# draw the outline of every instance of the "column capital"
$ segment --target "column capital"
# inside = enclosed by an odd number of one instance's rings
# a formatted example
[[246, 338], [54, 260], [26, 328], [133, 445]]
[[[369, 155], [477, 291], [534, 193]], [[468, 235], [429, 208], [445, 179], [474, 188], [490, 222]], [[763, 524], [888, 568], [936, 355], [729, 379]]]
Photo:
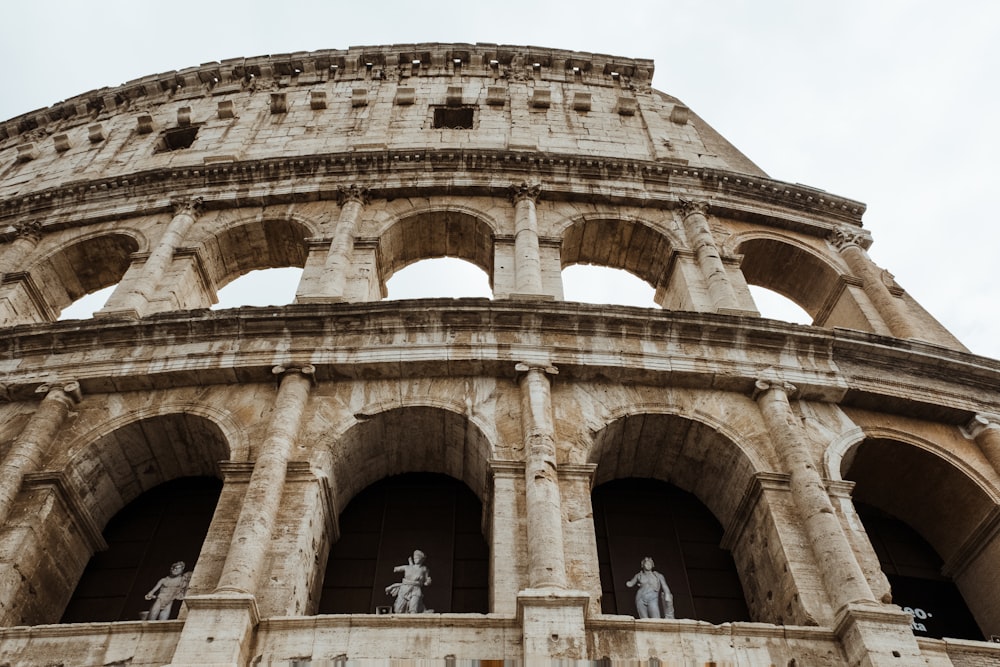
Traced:
[[1000, 416], [994, 414], [982, 413], [976, 413], [967, 423], [963, 425], [962, 430], [970, 437], [974, 439], [988, 429], [995, 429], [1000, 427]]
[[272, 374], [281, 379], [296, 374], [300, 374], [308, 378], [311, 383], [315, 384], [315, 366], [308, 364], [302, 365], [277, 365], [272, 368]]
[[203, 209], [204, 201], [202, 197], [192, 197], [188, 198], [176, 198], [171, 200], [171, 204], [174, 210], [174, 216], [185, 214], [195, 218], [199, 216]]
[[370, 190], [364, 187], [360, 187], [354, 183], [348, 186], [338, 186], [337, 195], [337, 199], [338, 205], [342, 206], [349, 202], [356, 202], [362, 205], [366, 205], [370, 203]]
[[14, 231], [13, 238], [23, 238], [35, 242], [39, 241], [43, 233], [42, 223], [38, 221], [25, 221], [12, 224]]
[[843, 251], [850, 247], [855, 246], [863, 250], [870, 244], [870, 237], [862, 230], [846, 226], [839, 226], [830, 232], [827, 239], [838, 251]]
[[709, 210], [709, 203], [706, 201], [698, 201], [679, 198], [682, 215], [686, 218], [694, 214], [700, 214], [707, 217]]
[[541, 184], [537, 183], [530, 183], [523, 181], [519, 184], [511, 185], [508, 189], [508, 195], [511, 202], [515, 204], [525, 200], [529, 200], [533, 203], [537, 203], [541, 193]]
[[[69, 399], [71, 405], [79, 403], [82, 399], [81, 387], [77, 381], [69, 381], [64, 384], [57, 383], [49, 384], [42, 384], [35, 389], [35, 394], [41, 394], [43, 399], [54, 391], [57, 391]], [[57, 395], [53, 394], [54, 398]]]
[[760, 378], [755, 381], [754, 387], [753, 398], [755, 400], [766, 392], [773, 390], [780, 390], [790, 398], [794, 397], [798, 390], [796, 386], [790, 383], [780, 380], [764, 378]]
[[515, 365], [515, 372], [520, 376], [528, 373], [531, 371], [540, 371], [547, 375], [557, 375], [559, 372], [555, 366], [539, 364], [533, 364], [525, 362], [520, 362]]

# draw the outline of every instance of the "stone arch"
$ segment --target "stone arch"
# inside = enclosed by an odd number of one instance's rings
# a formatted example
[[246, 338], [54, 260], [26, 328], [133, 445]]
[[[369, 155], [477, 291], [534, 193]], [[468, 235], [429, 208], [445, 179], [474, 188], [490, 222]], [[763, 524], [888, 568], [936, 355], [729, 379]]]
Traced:
[[[1000, 498], [986, 479], [965, 462], [928, 441], [894, 429], [868, 429], [865, 439], [853, 445], [841, 461], [841, 475], [855, 483], [854, 498], [885, 511], [909, 524], [928, 540], [946, 562], [956, 556], [964, 543], [994, 510]], [[964, 507], [961, 513], [954, 512], [957, 506]]]
[[43, 302], [37, 310], [47, 310], [40, 319], [54, 318], [67, 306], [88, 294], [119, 283], [131, 264], [131, 256], [145, 246], [145, 239], [135, 232], [115, 230], [96, 232], [76, 237], [58, 247], [30, 265], [27, 269]]
[[239, 277], [253, 270], [290, 267], [304, 268], [308, 253], [307, 239], [315, 235], [314, 226], [299, 216], [291, 215], [260, 215], [239, 219], [212, 230], [210, 235], [194, 240], [199, 250], [212, 286], [217, 290]]
[[421, 403], [395, 407], [377, 412], [358, 413], [359, 420], [336, 438], [332, 445], [332, 472], [335, 506], [343, 509], [356, 494], [378, 480], [395, 475], [412, 472], [440, 473], [464, 482], [485, 505], [487, 496], [488, 464], [493, 448], [483, 430], [464, 414], [464, 410], [456, 410], [450, 405]]
[[651, 223], [637, 218], [596, 214], [587, 214], [573, 218], [560, 225], [558, 232], [561, 238], [561, 262], [562, 268], [575, 264], [590, 264], [625, 270], [643, 280], [655, 289], [659, 289], [666, 280], [673, 250], [682, 246], [673, 234]]
[[985, 636], [1000, 632], [1000, 584], [995, 575], [995, 564], [1000, 555], [1000, 536], [994, 528], [1000, 520], [997, 492], [983, 476], [933, 443], [896, 429], [866, 429], [866, 438], [852, 446], [841, 460], [841, 474], [854, 483], [852, 497], [854, 501], [874, 508], [904, 523], [927, 541], [944, 563], [942, 572], [954, 581]]
[[13, 524], [30, 522], [30, 530], [20, 532], [11, 544], [16, 550], [34, 556], [16, 563], [23, 573], [21, 587], [33, 587], [34, 595], [17, 592], [5, 611], [5, 619], [21, 624], [48, 623], [59, 621], [57, 614], [66, 607], [91, 557], [105, 546], [100, 535], [114, 516], [139, 496], [165, 483], [189, 477], [218, 477], [217, 462], [228, 458], [230, 448], [222, 431], [215, 422], [204, 417], [179, 411], [160, 415], [132, 416], [118, 421], [113, 429], [94, 429], [87, 438], [78, 439], [75, 448], [49, 462], [47, 472], [39, 473], [38, 480], [24, 485], [12, 516]]
[[142, 493], [166, 481], [186, 476], [218, 476], [217, 462], [230, 459], [232, 449], [224, 431], [216, 421], [186, 409], [182, 411], [133, 416], [112, 430], [102, 429], [102, 433], [71, 453], [62, 467], [97, 525], [102, 527], [123, 507]]
[[595, 433], [587, 461], [597, 465], [593, 487], [610, 481], [635, 478], [658, 480], [693, 495], [723, 527], [722, 547], [730, 551], [752, 621], [814, 625], [816, 617], [823, 612], [823, 602], [807, 590], [799, 589], [796, 577], [808, 565], [794, 554], [793, 543], [806, 539], [800, 527], [786, 519], [794, 510], [781, 476], [774, 473], [766, 454], [753, 444], [753, 435], [733, 429], [725, 414], [713, 417], [703, 410], [670, 410], [661, 405], [630, 408]]
[[667, 482], [698, 497], [724, 525], [732, 521], [745, 491], [753, 482], [756, 473], [767, 470], [763, 460], [750, 448], [740, 445], [738, 440], [720, 424], [715, 424], [706, 416], [661, 410], [630, 410], [611, 420], [595, 434], [587, 461], [597, 465], [594, 486], [620, 478], [650, 478]]
[[747, 283], [769, 289], [793, 301], [809, 314], [816, 321], [822, 321], [826, 310], [841, 288], [842, 269], [815, 249], [787, 235], [765, 232], [739, 235], [729, 239], [727, 246], [731, 246], [731, 253], [744, 256], [741, 267]]
[[378, 234], [377, 259], [382, 290], [385, 294], [385, 282], [397, 271], [419, 260], [443, 257], [453, 257], [465, 260], [479, 267], [489, 276], [491, 289], [493, 285], [494, 243], [497, 228], [495, 222], [481, 212], [466, 207], [444, 206], [433, 206], [414, 211], [410, 211], [393, 219], [382, 227]]

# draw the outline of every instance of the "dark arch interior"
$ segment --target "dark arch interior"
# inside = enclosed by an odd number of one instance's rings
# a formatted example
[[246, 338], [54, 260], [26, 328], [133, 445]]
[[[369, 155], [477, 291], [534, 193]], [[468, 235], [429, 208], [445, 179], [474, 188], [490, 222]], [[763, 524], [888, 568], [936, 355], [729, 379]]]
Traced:
[[938, 638], [948, 637], [981, 641], [984, 637], [956, 586], [951, 579], [941, 573], [942, 560], [933, 547], [906, 523], [874, 507], [861, 503], [855, 503], [856, 510], [892, 588], [893, 602], [914, 615], [912, 626], [915, 636]]
[[488, 573], [489, 551], [481, 532], [482, 506], [477, 497], [462, 483], [445, 475], [429, 473], [410, 473], [384, 479], [366, 488], [351, 501], [340, 516], [340, 538], [330, 549], [318, 614], [386, 613], [394, 599], [385, 593], [386, 587], [401, 580], [401, 575], [392, 571], [394, 567], [406, 564], [415, 549], [425, 552], [432, 583], [423, 589], [426, 610], [441, 613], [488, 613]]
[[593, 491], [592, 498], [602, 589], [602, 613], [635, 615], [635, 589], [629, 589], [625, 583], [639, 570], [641, 559], [650, 555], [673, 593], [676, 618], [692, 618], [716, 623], [749, 620], [749, 613], [734, 561], [730, 553], [721, 547], [723, 528], [708, 509], [693, 495], [662, 481], [632, 478], [615, 480], [601, 485]]
[[379, 270], [383, 284], [397, 271], [410, 264], [420, 260], [441, 257], [456, 257], [470, 262], [481, 268], [489, 276], [492, 289], [493, 263], [493, 233], [488, 224], [466, 213], [455, 211], [437, 211], [418, 214], [396, 223], [382, 234], [378, 243], [378, 254]]
[[30, 269], [36, 284], [45, 296], [46, 301], [57, 314], [67, 306], [86, 295], [118, 283], [129, 267], [132, 253], [138, 250], [136, 239], [124, 234], [106, 234], [93, 237], [68, 246]]
[[591, 264], [626, 270], [655, 288], [660, 285], [671, 254], [671, 248], [668, 238], [651, 228], [639, 223], [614, 219], [579, 221], [567, 228], [563, 236], [561, 259], [563, 268], [575, 264]]
[[741, 268], [747, 282], [752, 285], [758, 285], [773, 291], [793, 301], [814, 318], [819, 315], [831, 294], [839, 285], [839, 276], [831, 267], [813, 255], [793, 245], [776, 240], [760, 238], [747, 240], [739, 246], [738, 252], [744, 256]]
[[[181, 560], [185, 562], [187, 571], [193, 570], [209, 527], [222, 487], [221, 480], [209, 477], [189, 477], [166, 482], [141, 495], [116, 514], [108, 523], [103, 533], [109, 548], [92, 556], [62, 617], [62, 623], [139, 620], [141, 612], [149, 610], [151, 603], [143, 598], [169, 570], [172, 563]], [[171, 618], [175, 618], [179, 604], [174, 602]]]

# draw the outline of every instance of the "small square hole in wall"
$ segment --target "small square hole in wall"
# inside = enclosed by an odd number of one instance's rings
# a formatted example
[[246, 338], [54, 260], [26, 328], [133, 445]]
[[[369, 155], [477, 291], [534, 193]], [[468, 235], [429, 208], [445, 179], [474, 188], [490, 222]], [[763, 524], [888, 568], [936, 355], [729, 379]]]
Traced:
[[439, 128], [462, 129], [472, 129], [474, 121], [474, 109], [471, 107], [439, 107], [434, 109], [433, 127], [437, 129]]
[[189, 148], [193, 143], [197, 135], [198, 130], [198, 126], [193, 126], [171, 128], [164, 131], [157, 142], [155, 150], [156, 153], [172, 151]]

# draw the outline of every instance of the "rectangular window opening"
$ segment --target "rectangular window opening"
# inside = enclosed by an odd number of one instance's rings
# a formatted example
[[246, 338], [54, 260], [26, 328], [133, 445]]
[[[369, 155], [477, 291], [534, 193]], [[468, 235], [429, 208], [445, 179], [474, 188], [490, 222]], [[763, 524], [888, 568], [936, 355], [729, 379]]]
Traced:
[[173, 151], [189, 148], [193, 143], [197, 135], [198, 129], [197, 125], [183, 127], [171, 128], [164, 131], [158, 141], [155, 150], [156, 153]]
[[433, 127], [436, 129], [472, 129], [474, 120], [474, 109], [471, 107], [440, 107], [434, 109]]

